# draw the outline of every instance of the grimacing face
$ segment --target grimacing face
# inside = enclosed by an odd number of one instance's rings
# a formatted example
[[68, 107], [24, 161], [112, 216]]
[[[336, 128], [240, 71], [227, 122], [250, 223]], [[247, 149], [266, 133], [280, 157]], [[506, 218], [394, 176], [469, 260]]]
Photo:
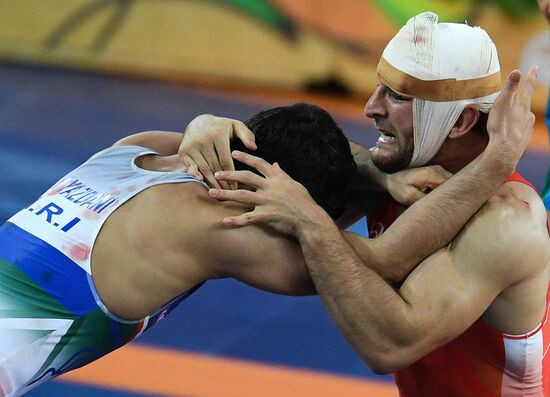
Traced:
[[373, 163], [381, 170], [388, 173], [393, 173], [408, 167], [412, 157], [414, 148], [413, 122], [412, 107], [412, 97], [402, 95], [392, 90], [383, 84], [379, 84], [365, 106], [365, 115], [370, 118], [374, 119], [375, 125], [380, 132], [380, 136], [375, 147], [371, 151]]

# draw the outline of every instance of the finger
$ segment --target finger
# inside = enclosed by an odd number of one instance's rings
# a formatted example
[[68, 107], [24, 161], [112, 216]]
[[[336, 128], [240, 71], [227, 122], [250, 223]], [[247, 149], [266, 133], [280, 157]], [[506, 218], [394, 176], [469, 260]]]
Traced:
[[521, 81], [521, 72], [518, 70], [513, 70], [508, 76], [505, 85], [498, 96], [493, 106], [511, 106], [518, 88]]
[[227, 217], [223, 218], [222, 223], [228, 226], [239, 227], [246, 226], [255, 223], [261, 222], [261, 218], [255, 209], [254, 211], [245, 213], [241, 215], [237, 216]]
[[203, 176], [198, 170], [198, 166], [193, 159], [186, 154], [182, 153], [179, 156], [181, 160], [186, 167], [186, 172], [191, 175], [195, 176], [198, 180], [203, 180]]
[[527, 77], [522, 85], [518, 91], [517, 96], [517, 100], [520, 104], [520, 105], [524, 107], [524, 110], [531, 110], [531, 100], [535, 87], [538, 74], [538, 65], [530, 68], [528, 72]]
[[285, 173], [286, 174], [282, 168], [280, 166], [278, 162], [274, 162], [272, 165], [273, 168], [278, 171], [282, 173]]
[[249, 171], [220, 171], [215, 174], [216, 180], [230, 182], [241, 183], [249, 186], [256, 189], [264, 188], [266, 182], [265, 178], [259, 175], [253, 173]]
[[214, 142], [214, 148], [217, 154], [217, 158], [219, 159], [220, 169], [216, 171], [232, 171], [235, 169], [233, 159], [231, 155], [231, 150], [230, 146], [228, 142], [222, 139], [216, 139]]
[[254, 168], [259, 171], [262, 175], [267, 176], [265, 177], [272, 175], [275, 170], [271, 165], [262, 158], [245, 153], [238, 151], [233, 151], [232, 154], [233, 158], [241, 162]]
[[[229, 143], [226, 140], [218, 139], [214, 141], [215, 148], [221, 168], [221, 171], [235, 171], [233, 159], [231, 156], [231, 151]], [[234, 190], [238, 188], [237, 182], [228, 182], [228, 188]]]
[[219, 200], [230, 201], [241, 203], [254, 205], [263, 204], [264, 200], [255, 192], [241, 189], [237, 190], [231, 190], [215, 189], [211, 188], [208, 192], [209, 196], [215, 198]]
[[[218, 154], [214, 146], [208, 148], [206, 153], [203, 154], [210, 167], [210, 169], [213, 173], [215, 179], [215, 173], [219, 171], [223, 170], [222, 166], [219, 159]], [[223, 189], [231, 189], [230, 184], [224, 181], [217, 180], [220, 185]]]
[[210, 166], [200, 152], [195, 154], [191, 154], [192, 158], [196, 163], [200, 172], [204, 177], [209, 186], [217, 188], [221, 188], [221, 186], [215, 177]]
[[448, 171], [444, 168], [438, 165], [432, 166], [426, 168], [425, 182], [430, 185], [437, 185], [441, 184], [454, 175]]
[[425, 189], [425, 191], [414, 189], [413, 191], [409, 192], [409, 193], [406, 198], [406, 203], [403, 204], [407, 205], [411, 205], [425, 196], [429, 191], [429, 189]]
[[256, 150], [257, 148], [255, 141], [255, 136], [249, 128], [243, 123], [234, 119], [233, 124], [233, 129], [236, 137], [238, 137], [247, 148], [251, 150]]
[[214, 178], [214, 173], [221, 168], [219, 164], [216, 152], [213, 145], [203, 145], [205, 146], [200, 146], [198, 150], [190, 151], [189, 150], [189, 154], [192, 158], [197, 164], [199, 171], [204, 177], [209, 185], [213, 187], [221, 187], [228, 190], [229, 186], [227, 183], [221, 183]]
[[[213, 174], [217, 171], [221, 171], [222, 169], [219, 161], [217, 152], [213, 144], [209, 145], [201, 146], [201, 154], [204, 158]], [[200, 171], [204, 171], [202, 170], [199, 168]]]

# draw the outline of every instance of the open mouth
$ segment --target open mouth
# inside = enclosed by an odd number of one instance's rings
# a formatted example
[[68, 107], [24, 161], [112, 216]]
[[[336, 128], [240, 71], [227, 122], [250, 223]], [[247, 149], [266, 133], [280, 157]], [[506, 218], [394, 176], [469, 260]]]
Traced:
[[393, 135], [385, 131], [380, 130], [380, 136], [378, 139], [379, 142], [388, 143], [393, 143], [397, 141], [397, 138]]

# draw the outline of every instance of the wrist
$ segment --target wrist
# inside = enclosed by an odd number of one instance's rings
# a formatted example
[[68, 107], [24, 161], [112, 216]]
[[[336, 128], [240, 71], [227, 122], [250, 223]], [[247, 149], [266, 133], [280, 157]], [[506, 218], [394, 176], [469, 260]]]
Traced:
[[485, 151], [480, 156], [483, 165], [483, 169], [487, 171], [491, 176], [504, 179], [510, 176], [514, 172], [517, 162], [510, 153], [506, 153], [505, 151], [501, 150], [501, 146], [496, 146], [496, 149], [493, 149], [490, 142]]
[[315, 217], [311, 217], [306, 221], [301, 222], [296, 225], [296, 237], [301, 244], [314, 245], [317, 243], [321, 243], [326, 240], [326, 236], [335, 232], [339, 234], [338, 228], [331, 218], [324, 211]]

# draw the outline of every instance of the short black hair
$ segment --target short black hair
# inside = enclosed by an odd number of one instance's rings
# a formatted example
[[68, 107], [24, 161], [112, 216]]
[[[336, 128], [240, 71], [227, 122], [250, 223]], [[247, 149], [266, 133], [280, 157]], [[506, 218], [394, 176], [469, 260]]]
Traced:
[[[318, 106], [304, 103], [269, 109], [256, 114], [244, 123], [256, 136], [257, 151], [250, 151], [238, 140], [232, 141], [232, 150], [240, 150], [261, 157], [271, 164], [277, 162], [287, 174], [306, 188], [314, 200], [334, 219], [342, 215], [351, 191], [351, 184], [356, 172], [356, 164], [353, 158], [347, 138], [328, 112]], [[236, 162], [235, 169], [246, 169], [256, 172], [244, 164]]]

